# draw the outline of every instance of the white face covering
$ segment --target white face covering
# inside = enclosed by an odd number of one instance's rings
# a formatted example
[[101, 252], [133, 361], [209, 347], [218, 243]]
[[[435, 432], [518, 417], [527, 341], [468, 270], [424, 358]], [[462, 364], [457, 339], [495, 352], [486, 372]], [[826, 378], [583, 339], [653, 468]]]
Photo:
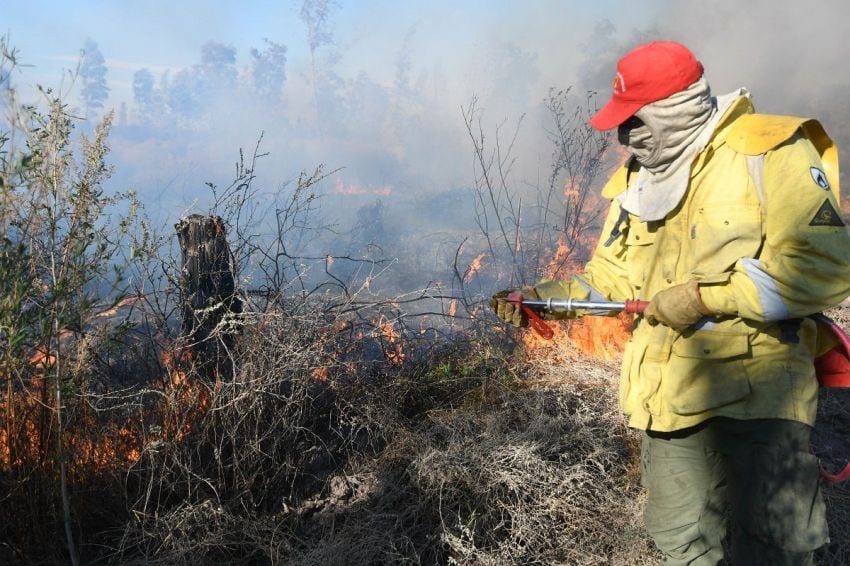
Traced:
[[631, 152], [642, 165], [656, 175], [665, 173], [685, 154], [714, 112], [715, 108], [707, 81], [703, 77], [684, 90], [658, 101], [649, 104], [640, 109], [634, 116], [643, 122], [644, 126], [626, 131], [622, 128], [618, 130], [620, 142]]
[[657, 144], [653, 142], [653, 137], [649, 127], [640, 121], [640, 125], [636, 127], [630, 127], [626, 125], [621, 125], [618, 129], [618, 140], [641, 164], [648, 162]]
[[712, 97], [707, 81], [702, 77], [686, 89], [661, 100], [644, 106], [635, 115], [644, 125], [632, 128], [621, 126], [618, 130], [619, 141], [643, 166], [636, 179], [619, 199], [623, 208], [634, 214], [639, 215], [642, 221], [661, 220], [678, 205], [686, 191], [690, 180], [690, 168], [694, 159], [706, 146], [720, 117], [731, 102], [744, 93], [743, 89], [723, 97], [718, 107], [718, 100]]

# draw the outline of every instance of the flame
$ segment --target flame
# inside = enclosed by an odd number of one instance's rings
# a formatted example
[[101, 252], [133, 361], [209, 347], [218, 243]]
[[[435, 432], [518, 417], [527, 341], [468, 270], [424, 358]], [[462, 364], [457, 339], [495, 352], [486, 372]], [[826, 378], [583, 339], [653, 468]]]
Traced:
[[[36, 368], [42, 369], [55, 366], [57, 358], [54, 352], [45, 344], [40, 344], [35, 347], [35, 352], [29, 359], [29, 364]], [[73, 332], [67, 329], [60, 330], [59, 337], [60, 341], [73, 335]]]
[[[543, 267], [542, 272], [547, 278], [554, 278], [563, 277], [565, 273], [577, 272], [595, 245], [599, 234], [589, 231], [575, 235], [570, 232], [571, 227], [566, 227], [559, 235], [556, 247], [549, 260]], [[581, 209], [587, 214], [598, 210], [605, 205], [604, 199], [599, 192], [591, 190], [586, 179], [573, 176], [566, 179], [564, 187], [564, 203], [568, 209], [576, 210]]]
[[577, 266], [571, 249], [566, 241], [566, 237], [563, 233], [559, 238], [557, 247], [548, 263], [544, 269], [545, 276], [549, 278], [555, 278], [560, 272], [564, 271], [569, 272], [574, 271]]
[[[164, 350], [161, 355], [161, 360], [169, 376], [169, 381], [164, 388], [167, 393], [165, 405], [162, 409], [163, 415], [163, 436], [169, 440], [180, 441], [194, 429], [195, 425], [206, 413], [212, 402], [212, 393], [207, 384], [198, 379], [188, 379], [188, 368], [194, 360], [195, 356], [191, 347], [177, 350]], [[216, 379], [215, 392], [221, 387], [221, 383]]]
[[458, 303], [458, 299], [452, 299], [449, 304], [448, 313], [449, 317], [454, 318], [456, 315]]
[[171, 387], [178, 387], [186, 381], [187, 372], [180, 367], [193, 361], [193, 354], [191, 350], [187, 349], [179, 352], [166, 349], [161, 352], [160, 357], [160, 361], [165, 368], [168, 375]]
[[607, 360], [614, 360], [620, 356], [630, 336], [633, 317], [629, 315], [620, 315], [616, 317], [596, 316], [586, 316], [573, 322], [569, 325], [568, 338], [577, 348], [586, 354], [598, 359]]
[[522, 342], [529, 360], [537, 363], [544, 362], [561, 363], [573, 361], [580, 355], [603, 361], [612, 361], [619, 358], [630, 336], [633, 316], [623, 314], [613, 317], [588, 315], [579, 319], [559, 322], [547, 321], [554, 334], [552, 340], [546, 340], [528, 328], [522, 335]]
[[333, 193], [341, 195], [371, 195], [388, 196], [393, 193], [393, 189], [390, 185], [376, 186], [365, 186], [355, 183], [345, 184], [341, 178], [337, 178], [334, 186]]
[[329, 377], [329, 369], [326, 367], [319, 367], [313, 369], [310, 374], [311, 379], [321, 382], [327, 382]]
[[[565, 341], [575, 350], [599, 360], [613, 360], [620, 356], [629, 337], [632, 319], [630, 315], [622, 314], [616, 317], [594, 316], [590, 315], [560, 324], [550, 324], [556, 332], [551, 344], [531, 332], [526, 332], [523, 341], [527, 348], [534, 356], [553, 355], [552, 350], [563, 349]], [[581, 233], [570, 242], [566, 233], [561, 233], [556, 248], [543, 270], [546, 277], [563, 279], [565, 275], [579, 272], [587, 254], [596, 246], [599, 234]], [[604, 205], [601, 195], [596, 192], [584, 194], [588, 189], [585, 180], [579, 177], [569, 177], [564, 185], [564, 198], [568, 205], [577, 206], [581, 197], [586, 199], [582, 205], [586, 211], [598, 210]], [[630, 154], [619, 145], [615, 145], [615, 158], [624, 164]], [[545, 353], [547, 347], [550, 354]]]
[[[191, 349], [163, 348], [160, 359], [168, 377], [159, 386], [164, 394], [155, 405], [144, 407], [148, 417], [128, 420], [125, 414], [98, 413], [85, 401], [75, 404], [72, 410], [66, 412], [66, 426], [62, 431], [69, 472], [74, 478], [93, 478], [100, 472], [124, 469], [141, 459], [147, 445], [160, 440], [179, 442], [199, 426], [221, 384], [217, 380], [213, 389], [203, 380], [190, 378], [191, 364], [197, 361]], [[16, 380], [14, 391], [11, 381], [0, 397], [0, 471], [16, 467], [28, 470], [55, 465], [54, 454], [56, 443], [54, 380], [44, 375], [46, 368], [55, 367], [56, 355], [48, 347], [40, 346], [27, 359], [26, 379]], [[405, 358], [392, 323], [385, 323], [379, 331], [392, 346], [386, 357], [397, 364]], [[311, 375], [317, 379], [327, 379], [329, 368], [316, 368]], [[146, 432], [146, 423], [152, 419], [157, 426]]]
[[545, 357], [555, 356], [554, 349], [560, 349], [560, 346], [568, 343], [567, 334], [565, 330], [565, 323], [548, 321], [547, 324], [552, 330], [554, 334], [552, 340], [546, 340], [529, 328], [524, 331], [521, 340], [525, 347], [527, 353], [531, 359], [538, 359]]
[[11, 396], [7, 392], [1, 410], [4, 425], [0, 430], [0, 463], [5, 468], [24, 465], [29, 462], [41, 462], [48, 451], [49, 440], [45, 422], [51, 418], [50, 394], [47, 381], [43, 375], [36, 375], [25, 389], [13, 392]]
[[34, 354], [30, 357], [29, 362], [30, 365], [37, 368], [42, 369], [54, 366], [56, 363], [56, 356], [48, 352], [47, 348], [43, 346], [37, 346]]
[[[29, 379], [25, 386], [15, 391], [7, 391], [0, 410], [0, 464], [3, 469], [18, 467], [32, 468], [51, 465], [51, 457], [55, 444], [53, 385], [45, 376], [36, 374]], [[105, 425], [87, 403], [81, 403], [69, 416], [68, 426], [63, 432], [69, 472], [74, 476], [80, 477], [94, 471], [117, 470], [137, 461], [141, 454], [141, 436], [126, 424], [121, 424], [117, 421]]]
[[135, 305], [141, 298], [137, 296], [130, 296], [125, 298], [119, 302], [112, 308], [95, 314], [94, 316], [100, 318], [108, 317], [113, 316], [118, 313], [121, 308]]
[[380, 337], [385, 345], [384, 354], [388, 362], [392, 365], [399, 365], [404, 362], [406, 357], [400, 337], [394, 328], [394, 321], [380, 322], [378, 326]]
[[481, 270], [483, 260], [487, 252], [482, 252], [470, 262], [466, 269], [464, 276], [463, 281], [468, 284], [472, 278]]

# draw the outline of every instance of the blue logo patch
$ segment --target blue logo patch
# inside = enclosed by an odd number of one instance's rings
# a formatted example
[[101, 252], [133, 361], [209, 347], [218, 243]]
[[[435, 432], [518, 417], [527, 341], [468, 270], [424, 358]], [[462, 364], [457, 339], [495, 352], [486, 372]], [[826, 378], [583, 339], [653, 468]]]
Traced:
[[811, 167], [810, 172], [815, 183], [823, 189], [828, 191], [830, 188], [828, 181], [824, 172], [820, 169], [816, 167]]

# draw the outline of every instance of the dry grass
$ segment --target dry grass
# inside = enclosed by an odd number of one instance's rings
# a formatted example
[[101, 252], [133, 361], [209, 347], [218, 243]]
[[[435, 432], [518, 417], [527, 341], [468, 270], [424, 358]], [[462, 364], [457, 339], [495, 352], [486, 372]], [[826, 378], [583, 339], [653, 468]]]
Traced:
[[[217, 384], [188, 379], [176, 387], [125, 392], [121, 402], [94, 404], [102, 423], [111, 427], [122, 413], [141, 434], [141, 456], [128, 468], [102, 472], [98, 491], [84, 492], [82, 483], [74, 486], [75, 510], [99, 514], [96, 525], [79, 516], [83, 555], [89, 563], [136, 564], [285, 564], [290, 565], [437, 564], [643, 565], [656, 563], [659, 557], [642, 525], [643, 492], [637, 467], [638, 434], [625, 426], [615, 403], [618, 360], [599, 361], [563, 341], [547, 357], [527, 346], [510, 352], [482, 338], [451, 349], [434, 348], [425, 358], [396, 365], [381, 357], [383, 334], [364, 339], [350, 359], [340, 354], [342, 316], [316, 307], [284, 313], [244, 315], [235, 360], [234, 380]], [[824, 391], [814, 449], [835, 469], [845, 456], [850, 423], [844, 391]], [[820, 564], [847, 564], [850, 501], [846, 485], [825, 487], [833, 542], [819, 553]], [[32, 563], [36, 554], [8, 554]], [[843, 322], [844, 310], [829, 315]]]
[[[263, 316], [245, 322], [234, 381], [211, 388], [208, 408], [199, 415], [184, 415], [172, 438], [152, 439], [127, 477], [130, 519], [109, 561], [124, 564], [335, 564], [643, 564], [654, 552], [639, 523], [641, 494], [634, 462], [634, 435], [622, 426], [613, 395], [615, 389], [612, 372], [590, 379], [578, 374], [544, 375], [483, 342], [403, 367], [372, 374], [365, 365], [352, 375], [350, 362], [339, 360], [326, 318]], [[312, 378], [320, 366], [327, 381]]]
[[505, 392], [489, 406], [462, 409], [443, 414], [430, 430], [413, 463], [418, 483], [438, 501], [444, 541], [448, 548], [450, 563], [469, 564], [640, 564], [651, 552], [637, 524], [639, 492], [630, 464], [630, 454], [625, 431], [616, 426], [617, 418], [612, 412], [608, 392], [567, 383], [559, 388]]

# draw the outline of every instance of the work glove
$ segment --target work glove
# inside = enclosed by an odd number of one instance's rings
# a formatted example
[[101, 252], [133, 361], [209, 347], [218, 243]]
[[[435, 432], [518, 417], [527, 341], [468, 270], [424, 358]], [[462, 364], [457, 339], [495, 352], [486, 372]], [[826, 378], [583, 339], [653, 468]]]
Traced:
[[[513, 289], [511, 290], [504, 290], [497, 293], [491, 297], [490, 306], [495, 312], [498, 318], [505, 321], [516, 327], [527, 327], [529, 323], [527, 315], [513, 303], [507, 300], [507, 297], [511, 292], [518, 291]], [[522, 293], [523, 300], [537, 300], [539, 297], [533, 286], [527, 286], [517, 290]]]
[[644, 318], [650, 325], [654, 326], [660, 323], [681, 332], [711, 312], [704, 304], [700, 295], [698, 283], [693, 280], [659, 291], [652, 299], [645, 309]]

